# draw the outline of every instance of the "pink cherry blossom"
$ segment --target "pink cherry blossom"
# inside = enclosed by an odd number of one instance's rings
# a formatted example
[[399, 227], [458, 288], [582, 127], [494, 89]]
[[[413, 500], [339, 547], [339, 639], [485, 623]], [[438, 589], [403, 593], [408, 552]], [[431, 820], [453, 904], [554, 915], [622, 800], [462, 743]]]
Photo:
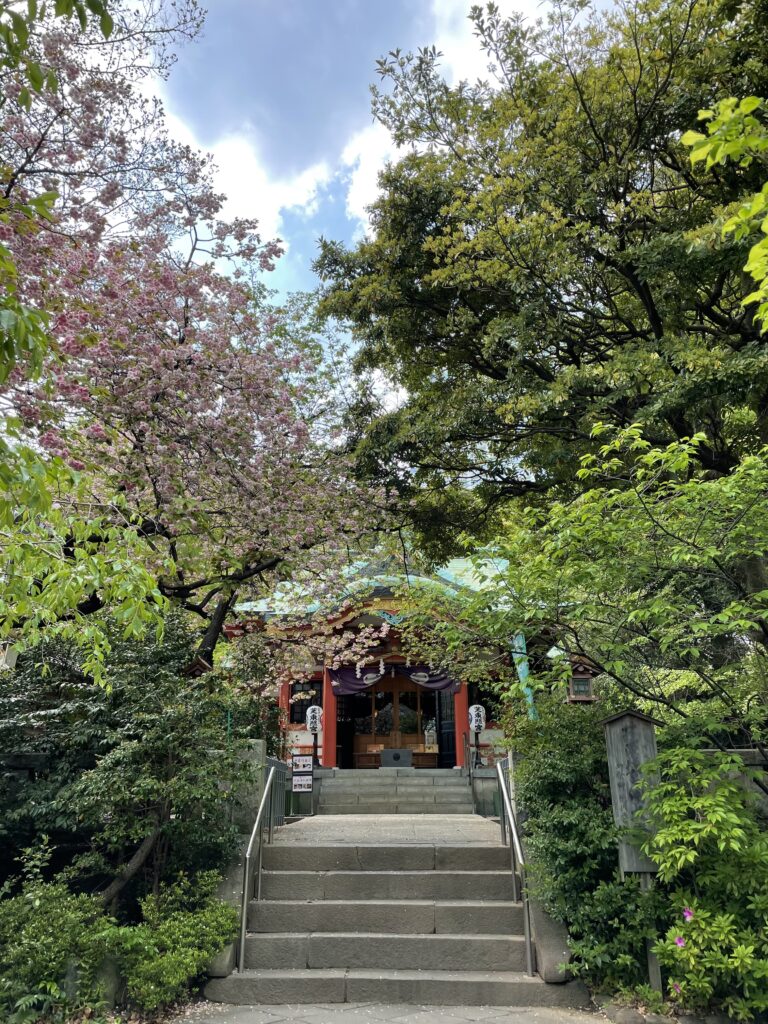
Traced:
[[[19, 102], [19, 83], [10, 70], [0, 71], [0, 164], [12, 210], [48, 189], [57, 191], [52, 221], [9, 220], [4, 238], [18, 269], [20, 301], [48, 312], [51, 354], [39, 377], [18, 368], [0, 392], [3, 409], [22, 417], [27, 441], [84, 469], [92, 489], [89, 508], [133, 526], [146, 541], [146, 559], [162, 593], [210, 622], [216, 609], [229, 610], [238, 594], [269, 590], [285, 574], [313, 581], [337, 579], [338, 568], [366, 530], [385, 514], [385, 496], [363, 491], [354, 481], [348, 461], [330, 441], [338, 430], [326, 375], [316, 351], [285, 310], [271, 308], [258, 289], [283, 250], [277, 241], [261, 239], [255, 220], [222, 218], [225, 197], [214, 191], [210, 158], [168, 138], [162, 108], [137, 88], [149, 70], [164, 73], [172, 59], [171, 44], [195, 32], [200, 17], [194, 0], [181, 0], [157, 22], [136, 20], [135, 5], [114, 0], [117, 29], [108, 42], [96, 32], [85, 38], [65, 24], [30, 42], [31, 54], [57, 73], [59, 91], [34, 93], [29, 107]], [[363, 651], [357, 637], [346, 637], [338, 649]]]

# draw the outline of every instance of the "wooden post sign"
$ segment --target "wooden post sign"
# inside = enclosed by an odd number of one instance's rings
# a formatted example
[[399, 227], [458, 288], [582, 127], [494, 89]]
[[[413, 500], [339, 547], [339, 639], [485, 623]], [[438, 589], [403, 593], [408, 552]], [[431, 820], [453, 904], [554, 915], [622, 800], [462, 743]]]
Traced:
[[[603, 723], [605, 731], [613, 815], [618, 829], [631, 829], [642, 825], [644, 806], [642, 791], [639, 785], [642, 778], [642, 766], [657, 756], [657, 749], [655, 731], [656, 721], [649, 716], [629, 710], [605, 719]], [[620, 837], [619, 844], [619, 863], [622, 876], [627, 872], [656, 874], [655, 864], [635, 846]]]
[[[631, 710], [604, 719], [613, 816], [617, 827], [621, 830], [642, 827], [645, 807], [640, 783], [643, 777], [641, 769], [644, 764], [657, 756], [655, 729], [658, 723], [652, 717]], [[637, 847], [619, 837], [619, 862], [622, 879], [628, 873], [638, 873], [642, 889], [648, 889], [657, 870], [656, 865]], [[646, 947], [649, 978], [652, 988], [661, 993], [662, 985], [660, 966], [646, 939]]]

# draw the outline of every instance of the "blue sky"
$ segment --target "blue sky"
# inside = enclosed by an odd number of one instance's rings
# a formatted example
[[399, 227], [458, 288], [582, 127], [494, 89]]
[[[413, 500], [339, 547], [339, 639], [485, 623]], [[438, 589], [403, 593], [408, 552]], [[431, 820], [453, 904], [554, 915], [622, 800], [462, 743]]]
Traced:
[[[259, 217], [264, 237], [282, 237], [288, 249], [269, 283], [282, 292], [315, 287], [316, 280], [310, 268], [319, 235], [352, 241], [367, 229], [365, 207], [375, 198], [377, 170], [396, 153], [385, 131], [371, 119], [369, 86], [375, 79], [375, 59], [396, 47], [406, 50], [435, 43], [444, 53], [444, 70], [450, 80], [481, 75], [485, 62], [466, 19], [472, 0], [209, 0], [204, 37], [183, 50], [162, 92], [175, 136], [213, 153], [219, 169], [217, 187], [229, 197], [226, 213]], [[537, 13], [536, 0], [501, 0], [501, 10], [519, 9], [530, 15]]]

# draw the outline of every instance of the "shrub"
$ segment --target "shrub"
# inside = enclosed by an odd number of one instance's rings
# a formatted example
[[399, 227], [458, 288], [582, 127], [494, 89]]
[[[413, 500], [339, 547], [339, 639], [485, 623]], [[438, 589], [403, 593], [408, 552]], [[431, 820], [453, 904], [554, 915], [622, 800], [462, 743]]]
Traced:
[[0, 899], [0, 1020], [19, 1024], [40, 1019], [63, 1021], [80, 1008], [97, 1006], [101, 998], [97, 972], [106, 955], [114, 956], [120, 965], [130, 1003], [152, 1011], [181, 997], [211, 959], [235, 936], [238, 913], [214, 895], [219, 875], [205, 871], [193, 878], [180, 875], [172, 885], [161, 886], [158, 896], [150, 895], [141, 900], [142, 921], [134, 925], [120, 925], [104, 912], [102, 904], [91, 896], [72, 893], [62, 881], [43, 882], [40, 872], [50, 854], [46, 849], [42, 855], [29, 852], [19, 893]]
[[174, 884], [162, 886], [158, 896], [149, 895], [141, 903], [143, 921], [135, 926], [118, 929], [119, 957], [123, 965], [129, 1000], [144, 1009], [152, 1010], [174, 1001], [187, 990], [191, 982], [201, 974], [212, 957], [234, 938], [237, 926], [237, 911], [214, 896], [219, 876], [214, 872], [202, 872], [193, 880], [181, 875]]
[[0, 1019], [16, 1022], [34, 1020], [43, 1015], [57, 1019], [82, 1006], [94, 1005], [99, 999], [96, 971], [109, 946], [113, 922], [104, 915], [101, 905], [91, 896], [73, 894], [61, 881], [43, 882], [41, 872], [50, 854], [47, 849], [38, 854], [28, 851], [21, 888], [17, 894], [0, 899], [0, 974], [3, 980], [0, 989]]
[[739, 777], [747, 773], [740, 757], [679, 746], [661, 753], [652, 767], [658, 772], [658, 782], [646, 791], [655, 833], [644, 848], [659, 866], [659, 877], [670, 886], [675, 920], [655, 949], [661, 963], [669, 968], [669, 996], [685, 1009], [701, 1009], [714, 1002], [741, 1021], [768, 1009], [768, 837], [759, 827], [754, 800]]
[[642, 892], [634, 879], [621, 880], [618, 871], [617, 834], [612, 817], [605, 745], [601, 719], [611, 712], [605, 701], [593, 706], [563, 704], [561, 696], [539, 694], [536, 699], [538, 717], [533, 721], [521, 715], [514, 724], [514, 745], [523, 755], [516, 769], [517, 796], [524, 813], [525, 846], [530, 863], [530, 891], [554, 918], [568, 925], [575, 970], [599, 987], [613, 988], [637, 985], [646, 979], [646, 938], [656, 936], [657, 919], [664, 916], [663, 899], [657, 891]]

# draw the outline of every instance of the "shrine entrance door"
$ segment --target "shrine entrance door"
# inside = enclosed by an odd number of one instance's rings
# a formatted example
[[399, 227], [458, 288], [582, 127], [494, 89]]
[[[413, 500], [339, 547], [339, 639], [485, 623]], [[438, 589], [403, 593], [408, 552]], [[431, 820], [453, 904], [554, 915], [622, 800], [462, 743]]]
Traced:
[[413, 767], [438, 767], [437, 710], [436, 693], [418, 686], [406, 677], [396, 675], [385, 677], [362, 693], [338, 697], [338, 736], [341, 746], [339, 763], [341, 767], [376, 768], [381, 766], [382, 751], [393, 749], [410, 752]]

